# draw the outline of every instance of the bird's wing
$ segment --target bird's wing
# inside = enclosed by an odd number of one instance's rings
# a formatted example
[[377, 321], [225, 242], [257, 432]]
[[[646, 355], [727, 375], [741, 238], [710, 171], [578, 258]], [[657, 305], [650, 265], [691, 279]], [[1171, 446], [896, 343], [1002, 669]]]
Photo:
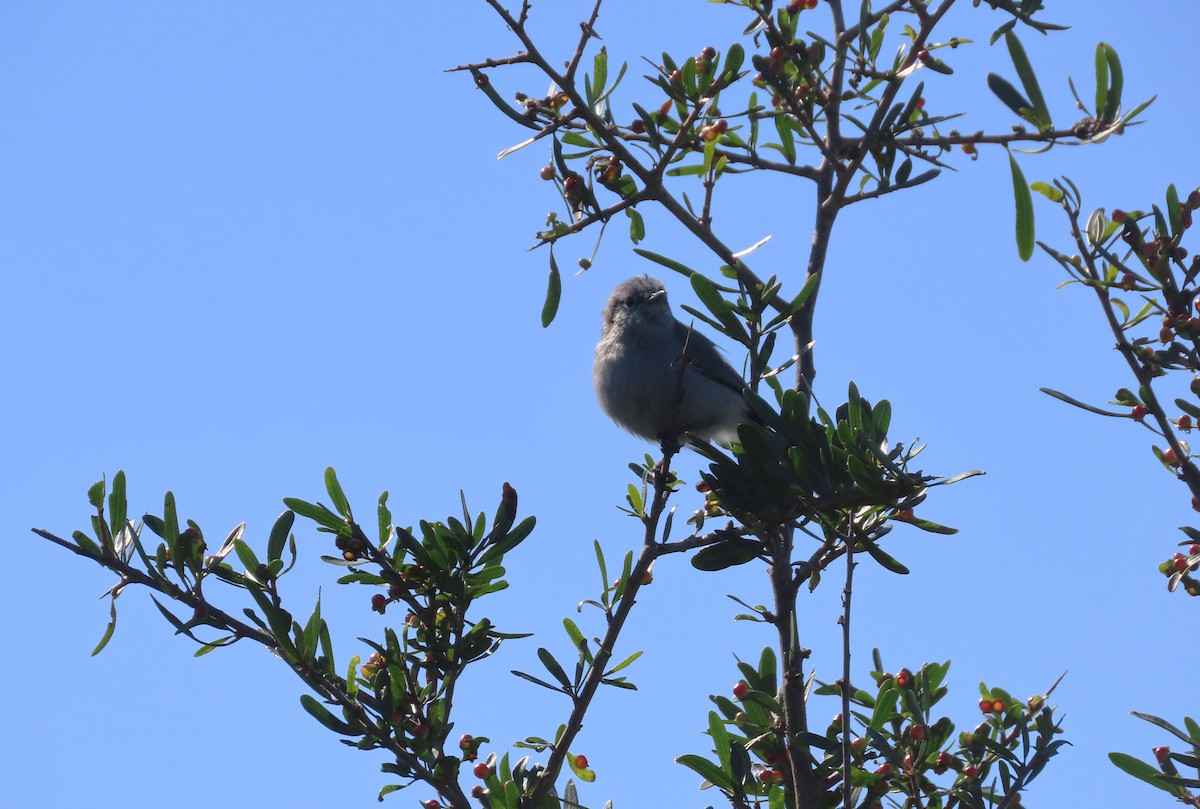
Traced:
[[699, 372], [708, 378], [740, 394], [746, 387], [744, 379], [722, 356], [718, 347], [708, 338], [676, 319], [676, 331], [680, 342], [686, 345], [685, 356], [688, 363]]

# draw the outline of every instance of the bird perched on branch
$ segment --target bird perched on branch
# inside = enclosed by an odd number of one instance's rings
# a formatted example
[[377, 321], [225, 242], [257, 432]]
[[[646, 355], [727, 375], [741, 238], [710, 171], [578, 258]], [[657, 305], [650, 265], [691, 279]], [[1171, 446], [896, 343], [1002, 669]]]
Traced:
[[674, 317], [662, 282], [646, 274], [628, 279], [614, 289], [605, 305], [601, 338], [595, 350], [593, 382], [602, 410], [625, 430], [649, 440], [678, 445], [686, 431], [706, 440], [736, 441], [738, 424], [752, 420], [742, 393], [747, 386], [740, 374], [723, 358], [715, 343]]

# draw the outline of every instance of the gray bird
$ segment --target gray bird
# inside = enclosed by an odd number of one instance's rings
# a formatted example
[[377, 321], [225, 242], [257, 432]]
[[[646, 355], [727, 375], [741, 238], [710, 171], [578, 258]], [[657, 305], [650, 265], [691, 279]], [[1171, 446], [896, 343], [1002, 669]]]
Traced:
[[673, 317], [662, 282], [646, 274], [628, 279], [614, 289], [605, 305], [601, 338], [595, 350], [593, 382], [602, 410], [625, 430], [651, 441], [680, 443], [686, 431], [708, 440], [735, 441], [737, 424], [751, 420], [742, 392], [747, 384], [729, 364], [712, 341]]

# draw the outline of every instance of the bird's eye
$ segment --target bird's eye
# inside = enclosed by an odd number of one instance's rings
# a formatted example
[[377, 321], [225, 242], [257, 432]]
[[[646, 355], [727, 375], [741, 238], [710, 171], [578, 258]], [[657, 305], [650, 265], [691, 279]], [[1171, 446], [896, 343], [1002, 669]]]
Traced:
[[636, 296], [632, 295], [626, 296], [623, 302], [626, 307], [632, 307], [636, 304], [637, 300]]

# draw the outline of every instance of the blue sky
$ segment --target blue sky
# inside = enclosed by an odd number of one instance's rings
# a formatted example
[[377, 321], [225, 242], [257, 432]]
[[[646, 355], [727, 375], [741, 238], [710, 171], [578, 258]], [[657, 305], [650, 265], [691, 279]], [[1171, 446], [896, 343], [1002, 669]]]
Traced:
[[[10, 707], [0, 746], [0, 805], [47, 807], [316, 805], [333, 799], [373, 805], [381, 758], [345, 748], [298, 707], [301, 683], [263, 651], [243, 645], [193, 661], [191, 642], [173, 636], [143, 592], [122, 596], [116, 637], [100, 657], [87, 656], [105, 628], [109, 576], [29, 534], [32, 525], [65, 535], [87, 524], [86, 488], [102, 475], [127, 471], [132, 513], [159, 512], [167, 489], [214, 542], [243, 519], [260, 545], [287, 495], [320, 500], [322, 470], [332, 464], [361, 514], [385, 488], [399, 522], [456, 514], [461, 488], [474, 511], [492, 512], [507, 480], [540, 526], [509, 562], [511, 587], [483, 611], [505, 630], [539, 632], [537, 641], [513, 642], [466, 683], [457, 729], [503, 742], [552, 734], [567, 706], [507, 672], [535, 669], [538, 644], [566, 653], [563, 615], [598, 633], [597, 617], [574, 609], [598, 587], [591, 546], [598, 539], [613, 560], [639, 543], [640, 529], [615, 509], [644, 445], [607, 422], [591, 394], [590, 361], [607, 290], [647, 266], [614, 231], [587, 274], [566, 279], [559, 319], [546, 331], [539, 324], [547, 256], [525, 251], [556, 199], [536, 175], [547, 154], [535, 147], [497, 162], [496, 153], [525, 137], [449, 66], [515, 51], [514, 40], [481, 0], [454, 4], [178, 3], [9, 3], [0, 13], [0, 266], [8, 293], [0, 304], [3, 532], [12, 552], [0, 571], [0, 619], [9, 655], [0, 677]], [[1111, 749], [1143, 754], [1166, 738], [1126, 713], [1194, 714], [1194, 604], [1167, 593], [1155, 569], [1196, 515], [1149, 451], [1150, 436], [1129, 423], [1096, 418], [1037, 393], [1045, 385], [1100, 403], [1128, 381], [1092, 301], [1042, 257], [1021, 265], [1013, 248], [1011, 192], [1004, 153], [990, 150], [927, 187], [849, 209], [839, 221], [818, 317], [818, 392], [827, 404], [841, 401], [848, 381], [894, 405], [893, 440], [926, 440], [925, 469], [946, 475], [977, 467], [989, 474], [932, 494], [922, 513], [962, 530], [950, 538], [897, 529], [887, 548], [913, 570], [906, 578], [860, 567], [854, 664], [864, 681], [874, 644], [892, 669], [952, 659], [948, 713], [962, 729], [976, 724], [979, 680], [1025, 695], [1039, 693], [1068, 671], [1055, 696], [1072, 742], [1027, 794], [1026, 805], [1126, 805], [1155, 798], [1104, 760]], [[737, 678], [733, 655], [755, 659], [768, 634], [741, 622], [727, 592], [753, 603], [767, 599], [761, 570], [700, 574], [681, 558], [662, 559], [620, 651], [646, 650], [629, 673], [640, 691], [602, 693], [577, 746], [600, 776], [581, 794], [586, 804], [700, 806], [721, 802], [671, 759], [706, 749], [707, 694], [725, 693]], [[1144, 124], [1098, 148], [1063, 149], [1021, 159], [1029, 180], [1071, 175], [1093, 206], [1148, 208], [1172, 181], [1185, 191], [1200, 184], [1192, 43], [1200, 8], [1182, 0], [1155, 4], [1153, 17], [1125, 1], [1056, 5], [1049, 17], [1075, 26], [1050, 38], [1022, 35], [1057, 121], [1075, 120], [1066, 75], [1090, 93], [1094, 43], [1108, 40], [1124, 59], [1128, 101], [1159, 94]], [[735, 41], [745, 22], [731, 9], [694, 0], [610, 5], [599, 24], [612, 60], [632, 63], [617, 109], [658, 95], [639, 86], [640, 54], [688, 55]], [[772, 234], [755, 266], [795, 283], [810, 239], [811, 195], [805, 184], [733, 177], [715, 213], [727, 243], [743, 247]], [[953, 53], [954, 77], [926, 77], [927, 112], [972, 110], [961, 131], [1013, 123], [983, 84], [988, 69], [1014, 75], [1003, 48], [985, 45], [998, 17], [962, 2], [942, 32], [977, 40]], [[379, 636], [387, 619], [369, 611], [370, 592], [334, 586], [322, 539], [302, 525], [296, 539], [306, 558], [285, 585], [298, 610], [321, 592], [340, 660], [362, 651], [356, 635]], [[829, 583], [803, 603], [804, 628], [819, 678], [836, 677], [838, 592]], [[536, 28], [565, 60], [587, 2], [536, 5]], [[678, 227], [650, 215], [646, 248], [711, 268]], [[494, 77], [503, 92], [545, 93], [544, 81], [516, 71]], [[1037, 204], [1040, 238], [1066, 243], [1053, 205]], [[666, 277], [675, 304], [694, 302], [685, 283]], [[563, 246], [564, 265], [592, 251], [591, 241]], [[420, 787], [390, 798], [398, 806], [430, 795]], [[679, 460], [680, 475], [695, 480], [695, 455]]]

